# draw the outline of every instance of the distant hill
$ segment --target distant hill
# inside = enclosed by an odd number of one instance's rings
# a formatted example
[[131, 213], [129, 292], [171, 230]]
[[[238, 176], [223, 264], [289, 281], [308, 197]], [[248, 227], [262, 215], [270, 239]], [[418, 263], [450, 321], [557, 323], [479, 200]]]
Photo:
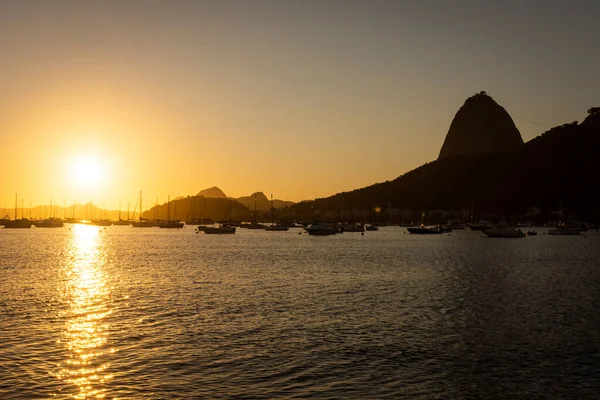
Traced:
[[152, 219], [167, 220], [166, 219], [188, 221], [193, 219], [208, 218], [215, 220], [248, 219], [250, 214], [248, 209], [233, 199], [198, 196], [187, 196], [189, 197], [173, 201], [169, 204], [164, 203], [153, 207], [142, 214], [144, 218]]
[[203, 196], [209, 198], [227, 198], [227, 197], [223, 191], [214, 185], [213, 187], [207, 189], [201, 190], [198, 194], [197, 192], [196, 196]]
[[289, 211], [297, 217], [304, 219], [327, 216], [360, 219], [381, 219], [385, 217], [398, 220], [420, 216], [422, 211], [453, 210], [463, 217], [468, 217], [472, 204], [475, 219], [490, 215], [499, 218], [516, 214], [525, 214], [532, 209], [539, 210], [539, 218], [549, 218], [560, 205], [569, 210], [571, 217], [596, 221], [600, 218], [600, 177], [597, 158], [600, 151], [600, 108], [592, 108], [582, 124], [575, 122], [556, 127], [526, 143], [517, 151], [496, 151], [473, 154], [446, 155], [433, 162], [428, 163], [393, 180], [349, 192], [339, 193], [331, 197], [295, 204]]
[[[271, 202], [269, 198], [262, 192], [257, 192], [247, 196], [241, 197], [236, 199], [239, 203], [245, 206], [250, 210], [253, 211], [255, 207], [255, 197], [256, 199], [256, 209], [259, 211], [269, 211], [271, 207]], [[294, 204], [293, 202], [288, 202], [274, 198], [273, 203], [273, 207], [277, 209], [288, 207]]]
[[[219, 187], [214, 186], [212, 187], [201, 191], [195, 196], [199, 197], [202, 196], [206, 198], [214, 198], [231, 199], [235, 200], [253, 212], [255, 207], [255, 195], [256, 197], [256, 207], [257, 211], [270, 211], [271, 205], [270, 199], [262, 192], [255, 192], [248, 196], [244, 196], [237, 198], [229, 198]], [[273, 199], [273, 207], [277, 209], [288, 207], [294, 204], [294, 202], [285, 201], [277, 199]]]

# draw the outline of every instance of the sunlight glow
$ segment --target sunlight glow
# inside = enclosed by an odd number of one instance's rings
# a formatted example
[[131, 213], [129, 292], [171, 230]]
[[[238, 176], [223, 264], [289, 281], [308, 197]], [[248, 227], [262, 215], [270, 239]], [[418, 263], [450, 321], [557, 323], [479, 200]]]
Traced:
[[74, 159], [69, 167], [69, 171], [72, 181], [79, 186], [88, 187], [100, 184], [105, 179], [106, 171], [106, 167], [98, 157], [93, 155], [81, 155]]

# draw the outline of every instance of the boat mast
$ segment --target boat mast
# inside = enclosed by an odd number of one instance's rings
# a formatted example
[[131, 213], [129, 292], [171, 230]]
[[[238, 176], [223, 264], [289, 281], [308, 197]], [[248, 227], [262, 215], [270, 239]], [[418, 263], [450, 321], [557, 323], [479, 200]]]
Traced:
[[142, 191], [140, 191], [140, 212], [139, 219], [141, 223], [142, 220]]
[[273, 194], [271, 194], [271, 220], [272, 218], [271, 225], [275, 224], [274, 223], [274, 216], [273, 199]]
[[170, 221], [170, 195], [168, 195], [167, 212], [167, 221]]
[[18, 201], [17, 194], [15, 194], [15, 220], [17, 220], [18, 214]]

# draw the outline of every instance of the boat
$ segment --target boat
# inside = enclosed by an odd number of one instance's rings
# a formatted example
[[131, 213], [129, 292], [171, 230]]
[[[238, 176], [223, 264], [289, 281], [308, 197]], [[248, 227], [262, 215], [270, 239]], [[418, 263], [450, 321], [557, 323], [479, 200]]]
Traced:
[[556, 228], [548, 230], [548, 235], [580, 235], [582, 232], [587, 230], [586, 226], [578, 223], [570, 222], [564, 223], [563, 213], [562, 202], [559, 202], [558, 219], [558, 223], [556, 224]]
[[491, 238], [522, 238], [526, 236], [519, 228], [515, 228], [511, 227], [504, 223], [501, 223], [491, 229], [482, 230], [482, 233]]
[[168, 197], [167, 208], [167, 221], [160, 222], [158, 225], [159, 228], [175, 229], [179, 229], [184, 227], [184, 223], [179, 221], [174, 220], [170, 220], [170, 196]]
[[484, 220], [482, 220], [477, 223], [470, 223], [466, 225], [473, 231], [478, 231], [489, 230], [494, 228], [494, 226], [490, 221]]
[[365, 230], [368, 231], [377, 231], [380, 229], [377, 226], [368, 224], [366, 225], [365, 226]]
[[324, 236], [325, 235], [332, 235], [338, 233], [339, 231], [337, 227], [329, 223], [323, 222], [314, 222], [305, 228], [306, 232], [310, 235]]
[[414, 234], [442, 234], [442, 230], [440, 226], [427, 226], [421, 225], [418, 227], [408, 227], [407, 229], [409, 233]]
[[64, 221], [59, 218], [52, 217], [46, 219], [37, 221], [33, 221], [33, 225], [38, 228], [60, 228], [64, 226]]
[[159, 223], [158, 226], [160, 228], [175, 229], [179, 229], [184, 227], [184, 223], [180, 221], [169, 220]]
[[341, 225], [339, 230], [342, 232], [364, 232], [365, 228], [363, 224], [361, 223], [357, 223], [353, 224], [351, 223], [347, 223]]
[[271, 224], [270, 226], [266, 226], [264, 227], [265, 231], [288, 231], [289, 227], [282, 225], [279, 223], [275, 224], [274, 221], [274, 213], [273, 200], [273, 196], [271, 193]]
[[248, 224], [243, 225], [245, 226], [240, 225], [240, 227], [243, 227], [247, 229], [263, 229], [266, 227], [265, 226], [257, 222], [257, 197], [255, 193], [254, 200], [255, 205], [254, 210], [254, 221]]
[[549, 236], [550, 235], [580, 235], [582, 231], [585, 231], [581, 227], [577, 225], [561, 224], [555, 228], [548, 231]]
[[131, 225], [131, 222], [129, 216], [129, 204], [128, 202], [128, 207], [127, 220], [123, 220], [121, 217], [121, 201], [119, 204], [119, 219], [116, 221], [112, 221], [113, 225], [120, 226], [126, 226]]
[[[15, 220], [5, 219], [4, 220], [3, 224], [6, 229], [26, 229], [31, 228], [32, 224], [31, 220], [25, 218], [17, 219], [18, 215], [18, 208], [17, 195], [15, 195]], [[23, 213], [23, 205], [22, 207], [22, 215]]]
[[[140, 207], [139, 220], [137, 221], [132, 221], [131, 225], [136, 228], [150, 228], [155, 226], [155, 224], [153, 221], [146, 219], [142, 217], [142, 193], [140, 190], [140, 197], [139, 201], [140, 203]], [[134, 210], [134, 214], [135, 216], [135, 212]]]
[[55, 217], [55, 209], [53, 201], [53, 197], [51, 197], [51, 206], [50, 213], [51, 217], [40, 220], [32, 221], [33, 226], [40, 228], [60, 228], [64, 226], [64, 220]]
[[104, 226], [104, 227], [108, 226], [112, 226], [112, 221], [105, 219], [102, 219], [98, 220], [94, 220], [90, 221], [87, 223], [88, 225], [99, 226]]
[[197, 228], [197, 232], [203, 231], [206, 234], [233, 234], [236, 232], [236, 228], [231, 226], [223, 225], [219, 225], [215, 226], [200, 226]]
[[255, 221], [254, 221], [250, 223], [242, 223], [240, 226], [240, 228], [253, 229], [265, 229], [265, 226]]
[[466, 224], [456, 220], [450, 220], [452, 221], [448, 221], [447, 226], [449, 228], [452, 230], [462, 230], [466, 228], [467, 226]]
[[266, 226], [265, 225], [264, 230], [267, 231], [288, 231], [289, 229], [289, 227], [283, 225], [277, 224], [272, 224], [274, 225]]

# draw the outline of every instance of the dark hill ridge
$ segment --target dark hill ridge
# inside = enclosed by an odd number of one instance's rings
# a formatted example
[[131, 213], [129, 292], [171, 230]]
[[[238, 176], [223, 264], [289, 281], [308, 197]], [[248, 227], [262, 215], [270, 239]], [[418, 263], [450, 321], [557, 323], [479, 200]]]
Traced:
[[523, 147], [523, 140], [512, 119], [505, 109], [484, 92], [480, 92], [466, 100], [464, 104], [457, 112], [451, 124], [440, 152], [439, 159], [456, 156], [510, 152], [517, 152]]
[[[600, 177], [597, 158], [600, 148], [600, 109], [594, 108], [588, 111], [589, 115], [581, 125], [576, 122], [556, 127], [524, 144], [519, 152], [459, 155], [444, 157], [426, 164], [391, 181], [309, 202], [298, 203], [290, 209], [299, 218], [308, 218], [325, 215], [338, 216], [344, 214], [342, 208], [360, 210], [358, 217], [373, 217], [371, 211], [379, 207], [384, 212], [394, 209], [419, 211], [434, 210], [467, 210], [474, 204], [475, 218], [482, 217], [489, 213], [499, 217], [522, 213], [533, 206], [541, 209], [541, 218], [547, 218], [562, 202], [562, 206], [576, 212], [580, 218], [596, 221], [600, 218]], [[397, 215], [391, 219], [402, 219]]]

